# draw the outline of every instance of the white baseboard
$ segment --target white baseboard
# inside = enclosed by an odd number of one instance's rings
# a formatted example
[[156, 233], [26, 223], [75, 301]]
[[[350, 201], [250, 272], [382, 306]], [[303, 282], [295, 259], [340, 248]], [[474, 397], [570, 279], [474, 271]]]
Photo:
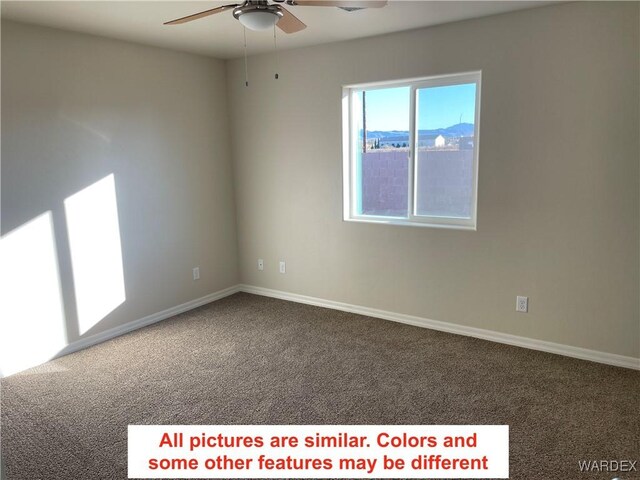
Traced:
[[248, 293], [271, 297], [306, 304], [359, 314], [368, 316], [431, 329], [439, 331], [472, 337], [535, 350], [631, 369], [640, 370], [640, 359], [632, 357], [604, 352], [539, 340], [472, 327], [407, 315], [329, 300], [243, 284], [239, 286], [239, 290]]
[[69, 344], [62, 350], [56, 354], [55, 358], [69, 354], [103, 342], [138, 329], [150, 325], [196, 308], [211, 302], [224, 298], [240, 291], [239, 284], [226, 289], [218, 291], [182, 304], [142, 318], [110, 329], [99, 333], [82, 338]]
[[97, 334], [84, 337], [68, 345], [55, 356], [55, 358], [69, 354], [166, 319], [228, 296], [240, 291], [248, 293], [270, 297], [364, 315], [444, 332], [467, 336], [520, 347], [636, 370], [640, 370], [640, 359], [631, 357], [523, 337], [472, 327], [434, 320], [318, 298], [255, 286], [240, 284], [205, 296], [105, 331]]

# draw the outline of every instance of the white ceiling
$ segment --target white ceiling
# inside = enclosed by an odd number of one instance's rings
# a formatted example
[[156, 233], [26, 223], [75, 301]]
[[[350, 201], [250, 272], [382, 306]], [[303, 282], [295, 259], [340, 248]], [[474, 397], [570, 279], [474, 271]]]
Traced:
[[[236, 1], [6, 1], [0, 3], [3, 18], [93, 34], [150, 45], [202, 54], [224, 59], [241, 57], [243, 53], [243, 27], [232, 17], [231, 10], [182, 25], [164, 26], [163, 22]], [[390, 0], [386, 7], [349, 12], [333, 7], [286, 7], [309, 26], [305, 30], [287, 36], [278, 29], [278, 48], [287, 49], [376, 35], [542, 6], [557, 2], [547, 1], [442, 1], [438, 2]], [[273, 50], [273, 33], [247, 31], [249, 55]]]

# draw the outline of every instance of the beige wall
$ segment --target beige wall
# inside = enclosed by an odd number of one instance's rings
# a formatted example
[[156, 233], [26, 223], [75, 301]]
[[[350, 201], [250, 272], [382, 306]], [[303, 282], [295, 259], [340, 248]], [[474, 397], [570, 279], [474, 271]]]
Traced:
[[[63, 200], [113, 173], [115, 181], [126, 299], [85, 334], [92, 335], [242, 282], [255, 285], [628, 356], [640, 357], [640, 238], [639, 5], [631, 2], [566, 4], [367, 39], [279, 53], [279, 81], [274, 81], [275, 59], [271, 54], [249, 58], [251, 85], [245, 88], [242, 60], [223, 62], [212, 59], [6, 21], [2, 23], [2, 236], [7, 238], [46, 212], [51, 212], [68, 343], [79, 338]], [[348, 223], [342, 222], [341, 86], [345, 84], [477, 70], [483, 70], [480, 164], [477, 232]], [[530, 314], [515, 314], [515, 295], [530, 296]], [[202, 280], [191, 281], [191, 268], [200, 265]], [[277, 261], [287, 260], [287, 275], [277, 274]], [[257, 258], [265, 258], [265, 272], [256, 270]]]
[[[275, 59], [272, 55], [249, 57], [251, 85], [244, 87], [244, 63], [239, 59], [228, 63], [228, 82], [237, 207], [241, 279], [244, 283], [628, 356], [640, 357], [639, 284], [639, 27], [637, 3], [598, 3], [584, 2], [547, 7], [391, 35], [283, 52], [279, 56], [280, 80], [274, 81]], [[342, 222], [341, 85], [460, 72], [483, 71], [477, 232], [350, 223]], [[515, 295], [530, 296], [530, 314], [515, 313]], [[277, 260], [287, 260], [287, 275], [277, 274]], [[257, 258], [265, 258], [265, 272], [256, 270]]]
[[[65, 331], [69, 343], [79, 338], [63, 200], [113, 173], [116, 191], [126, 300], [88, 331], [88, 336], [238, 284], [236, 227], [227, 118], [225, 64], [218, 60], [85, 35], [11, 22], [2, 22], [2, 235], [8, 236], [45, 212], [51, 212], [66, 320]], [[202, 279], [193, 282], [191, 270], [199, 265]], [[38, 328], [33, 328], [33, 347], [46, 339], [38, 338]], [[9, 320], [16, 324], [26, 321], [19, 315]], [[33, 302], [38, 302], [41, 292], [33, 291]], [[3, 334], [11, 330], [7, 321]], [[22, 312], [28, 316], [29, 304]]]

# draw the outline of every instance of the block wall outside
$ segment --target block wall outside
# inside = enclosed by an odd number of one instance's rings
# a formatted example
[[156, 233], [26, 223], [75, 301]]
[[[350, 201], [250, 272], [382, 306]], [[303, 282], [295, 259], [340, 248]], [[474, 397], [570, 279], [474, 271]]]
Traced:
[[[432, 215], [440, 215], [469, 216], [470, 200], [472, 189], [473, 150], [419, 150], [417, 180], [420, 192], [426, 193], [417, 197], [417, 212]], [[362, 154], [362, 213], [372, 215], [406, 216], [408, 200], [408, 150], [374, 150]]]

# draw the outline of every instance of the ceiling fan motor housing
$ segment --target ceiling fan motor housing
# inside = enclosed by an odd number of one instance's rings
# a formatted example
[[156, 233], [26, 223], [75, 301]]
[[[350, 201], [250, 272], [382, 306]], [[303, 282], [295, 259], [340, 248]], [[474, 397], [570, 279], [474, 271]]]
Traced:
[[264, 1], [247, 1], [242, 5], [233, 9], [233, 16], [241, 22], [244, 26], [253, 30], [263, 30], [273, 27], [283, 16], [282, 8], [277, 5], [271, 5]]

